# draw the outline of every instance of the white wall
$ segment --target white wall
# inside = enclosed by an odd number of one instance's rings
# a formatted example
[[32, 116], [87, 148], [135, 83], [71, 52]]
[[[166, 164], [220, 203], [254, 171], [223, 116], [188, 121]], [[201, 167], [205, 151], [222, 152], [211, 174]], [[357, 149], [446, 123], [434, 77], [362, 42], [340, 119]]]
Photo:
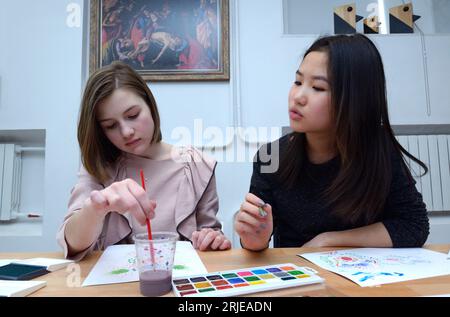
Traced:
[[434, 0], [433, 3], [433, 11], [435, 15], [435, 31], [439, 33], [450, 33], [450, 25], [448, 22], [450, 19], [450, 2], [447, 0]]
[[[265, 142], [279, 136], [279, 127], [288, 125], [287, 106], [287, 95], [301, 56], [317, 36], [283, 36], [283, 13], [282, 0], [230, 0], [231, 14], [231, 81], [227, 82], [155, 83], [149, 84], [156, 97], [162, 119], [162, 130], [165, 141], [175, 143], [181, 141], [172, 133], [176, 127], [186, 126], [194, 133], [194, 120], [202, 118], [203, 130], [215, 126], [225, 133], [226, 127], [277, 127], [276, 131], [249, 137], [246, 141], [239, 137], [224, 138], [223, 142], [216, 142], [215, 151], [205, 150], [218, 159], [217, 182], [220, 204], [219, 218], [225, 223], [225, 234], [232, 236], [232, 215], [239, 207], [248, 188], [251, 174], [251, 159], [258, 146], [257, 141]], [[30, 180], [30, 186], [45, 186], [45, 215], [43, 236], [36, 238], [1, 238], [0, 251], [58, 250], [54, 237], [57, 229], [65, 213], [70, 190], [75, 181], [79, 162], [79, 154], [76, 138], [76, 127], [82, 79], [82, 52], [83, 28], [68, 28], [65, 24], [67, 3], [77, 3], [82, 5], [82, 1], [43, 0], [39, 1], [26, 0], [11, 2], [1, 0], [0, 39], [2, 43], [12, 43], [7, 52], [1, 49], [0, 74], [3, 83], [0, 110], [0, 129], [41, 128], [47, 129], [45, 173], [45, 180]], [[372, 36], [371, 37], [381, 50], [386, 68], [392, 120], [394, 124], [450, 123], [449, 91], [447, 84], [450, 79], [450, 37], [443, 35], [426, 37], [430, 89], [431, 117], [427, 113], [421, 38], [416, 35]], [[429, 241], [450, 243], [450, 217], [441, 217], [436, 232]], [[226, 155], [237, 157], [239, 153], [247, 160], [242, 162], [224, 161]], [[11, 25], [19, 12], [22, 21], [5, 31], [3, 24]], [[206, 134], [203, 143], [208, 144]]]
[[[1, 237], [0, 251], [56, 250], [55, 235], [66, 208], [68, 194], [74, 181], [79, 159], [75, 133], [81, 85], [81, 62], [82, 28], [69, 28], [66, 24], [67, 13], [66, 6], [70, 3], [82, 5], [82, 0], [69, 0], [11, 1], [1, 0], [0, 5], [0, 40], [2, 44], [0, 60], [0, 75], [2, 79], [0, 111], [0, 130], [27, 129], [46, 129], [46, 149], [44, 178], [30, 168], [26, 183], [29, 187], [24, 192], [36, 195], [36, 201], [42, 201], [40, 195], [44, 194], [44, 219], [42, 236], [31, 237]], [[32, 208], [30, 201], [24, 201], [25, 208]]]

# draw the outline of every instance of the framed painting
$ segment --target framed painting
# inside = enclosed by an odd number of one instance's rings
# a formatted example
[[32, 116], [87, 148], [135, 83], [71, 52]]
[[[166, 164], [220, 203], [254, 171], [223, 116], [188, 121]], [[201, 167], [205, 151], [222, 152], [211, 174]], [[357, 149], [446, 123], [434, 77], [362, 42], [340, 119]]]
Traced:
[[90, 50], [89, 63], [90, 73], [115, 61], [121, 61], [130, 65], [147, 81], [164, 81], [229, 80], [229, 0], [91, 0], [90, 15]]

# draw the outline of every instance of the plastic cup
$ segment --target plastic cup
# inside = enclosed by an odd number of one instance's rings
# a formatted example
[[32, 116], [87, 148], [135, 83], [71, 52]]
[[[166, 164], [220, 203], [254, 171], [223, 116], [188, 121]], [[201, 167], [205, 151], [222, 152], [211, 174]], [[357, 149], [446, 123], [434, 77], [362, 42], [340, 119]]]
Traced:
[[133, 239], [135, 243], [137, 265], [139, 273], [140, 291], [143, 296], [161, 296], [171, 291], [172, 287], [171, 281], [172, 279], [172, 271], [178, 235], [172, 232], [152, 232], [152, 240], [148, 240], [148, 234], [145, 233], [133, 235]]

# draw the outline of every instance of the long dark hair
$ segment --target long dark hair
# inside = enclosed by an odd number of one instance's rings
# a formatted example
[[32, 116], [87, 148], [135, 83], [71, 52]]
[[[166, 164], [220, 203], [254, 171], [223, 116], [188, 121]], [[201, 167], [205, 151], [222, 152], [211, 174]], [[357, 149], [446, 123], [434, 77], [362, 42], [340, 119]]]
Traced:
[[[340, 168], [338, 174], [324, 194], [326, 202], [339, 217], [353, 223], [361, 221], [367, 224], [372, 223], [382, 211], [389, 193], [392, 176], [392, 153], [399, 153], [401, 165], [412, 184], [413, 180], [402, 153], [418, 164], [425, 170], [424, 174], [428, 172], [426, 165], [405, 150], [396, 139], [389, 121], [385, 77], [382, 60], [376, 46], [365, 36], [361, 34], [322, 37], [316, 40], [306, 52], [304, 58], [311, 52], [325, 52], [328, 56], [328, 77], [331, 93], [331, 116], [334, 123], [334, 133], [340, 161]], [[291, 187], [298, 181], [306, 158], [306, 134], [294, 132], [289, 137], [286, 151], [282, 153], [280, 167], [278, 174], [281, 183]]]

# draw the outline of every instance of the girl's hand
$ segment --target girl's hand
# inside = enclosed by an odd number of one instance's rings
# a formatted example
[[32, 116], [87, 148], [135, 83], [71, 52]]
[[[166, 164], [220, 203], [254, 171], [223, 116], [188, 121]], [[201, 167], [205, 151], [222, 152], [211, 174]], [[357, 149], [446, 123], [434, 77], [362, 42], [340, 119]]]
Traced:
[[220, 231], [216, 231], [210, 228], [203, 228], [202, 230], [193, 232], [192, 235], [191, 240], [195, 249], [202, 251], [211, 250], [226, 250], [231, 248], [231, 243]]
[[235, 230], [240, 236], [242, 245], [246, 248], [252, 250], [259, 250], [267, 247], [268, 243], [273, 231], [273, 226], [272, 207], [268, 204], [265, 203], [259, 198], [253, 194], [248, 193], [235, 219]]
[[112, 184], [106, 188], [100, 191], [92, 191], [87, 202], [98, 214], [104, 217], [108, 213], [112, 211], [122, 214], [129, 212], [140, 224], [144, 225], [147, 219], [152, 219], [155, 215], [156, 202], [149, 199], [144, 189], [132, 179], [125, 179], [125, 180], [118, 182]]

